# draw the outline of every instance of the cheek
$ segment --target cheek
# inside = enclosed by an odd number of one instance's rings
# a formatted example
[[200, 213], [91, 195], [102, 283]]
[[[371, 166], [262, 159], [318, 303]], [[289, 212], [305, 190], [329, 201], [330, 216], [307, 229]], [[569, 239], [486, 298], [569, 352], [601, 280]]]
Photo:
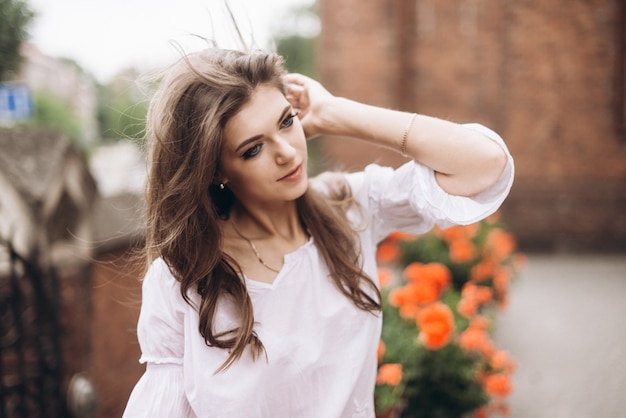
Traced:
[[253, 162], [247, 162], [244, 167], [233, 167], [227, 174], [227, 178], [230, 185], [234, 192], [240, 191], [245, 192], [254, 191], [263, 186], [270, 171], [267, 166], [260, 159]]

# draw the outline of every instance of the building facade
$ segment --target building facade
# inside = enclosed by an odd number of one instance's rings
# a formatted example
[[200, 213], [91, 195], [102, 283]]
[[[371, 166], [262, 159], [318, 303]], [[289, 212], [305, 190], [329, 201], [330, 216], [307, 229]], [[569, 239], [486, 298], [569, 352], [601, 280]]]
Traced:
[[[516, 180], [510, 196], [503, 208], [503, 214], [526, 250], [573, 251], [620, 251], [626, 248], [626, 147], [624, 101], [626, 33], [625, 2], [620, 0], [565, 0], [510, 2], [491, 0], [366, 0], [319, 0], [319, 11], [322, 29], [316, 45], [320, 78], [332, 92], [373, 104], [423, 113], [459, 122], [480, 122], [494, 129], [504, 137], [516, 161]], [[361, 144], [356, 148], [348, 141], [326, 141], [322, 145], [325, 157], [347, 169], [360, 168], [376, 154], [381, 162], [397, 165], [403, 161], [393, 152], [384, 153]]]

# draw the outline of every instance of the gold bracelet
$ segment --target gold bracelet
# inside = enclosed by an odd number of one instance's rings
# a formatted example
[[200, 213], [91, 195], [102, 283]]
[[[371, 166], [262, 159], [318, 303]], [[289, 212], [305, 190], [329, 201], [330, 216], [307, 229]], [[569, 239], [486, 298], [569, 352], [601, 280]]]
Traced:
[[408, 157], [408, 156], [406, 152], [406, 147], [409, 133], [416, 117], [416, 113], [413, 113], [409, 122], [404, 132], [401, 142], [400, 148], [400, 152], [403, 157]]

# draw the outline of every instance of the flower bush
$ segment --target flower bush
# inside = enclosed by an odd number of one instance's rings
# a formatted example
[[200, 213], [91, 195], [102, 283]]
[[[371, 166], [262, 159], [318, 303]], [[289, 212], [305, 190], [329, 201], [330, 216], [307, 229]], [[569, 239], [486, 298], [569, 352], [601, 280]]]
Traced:
[[514, 361], [507, 352], [499, 349], [490, 337], [495, 313], [507, 304], [510, 282], [524, 262], [524, 256], [517, 251], [515, 238], [504, 226], [497, 214], [481, 222], [466, 226], [457, 226], [444, 230], [435, 229], [430, 233], [417, 237], [401, 233], [393, 233], [379, 245], [377, 254], [383, 299], [383, 331], [378, 353], [379, 367], [375, 396], [378, 416], [386, 416], [390, 412], [403, 417], [445, 418], [466, 416], [483, 417], [508, 414], [506, 398], [512, 391], [511, 376], [515, 367]]

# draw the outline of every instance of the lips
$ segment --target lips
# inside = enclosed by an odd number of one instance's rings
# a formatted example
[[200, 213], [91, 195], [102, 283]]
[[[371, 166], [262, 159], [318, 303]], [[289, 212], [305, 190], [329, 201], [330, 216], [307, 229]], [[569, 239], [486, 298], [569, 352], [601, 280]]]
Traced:
[[277, 181], [294, 181], [299, 179], [302, 173], [302, 163], [295, 168], [295, 169], [291, 171], [286, 175], [278, 179]]

